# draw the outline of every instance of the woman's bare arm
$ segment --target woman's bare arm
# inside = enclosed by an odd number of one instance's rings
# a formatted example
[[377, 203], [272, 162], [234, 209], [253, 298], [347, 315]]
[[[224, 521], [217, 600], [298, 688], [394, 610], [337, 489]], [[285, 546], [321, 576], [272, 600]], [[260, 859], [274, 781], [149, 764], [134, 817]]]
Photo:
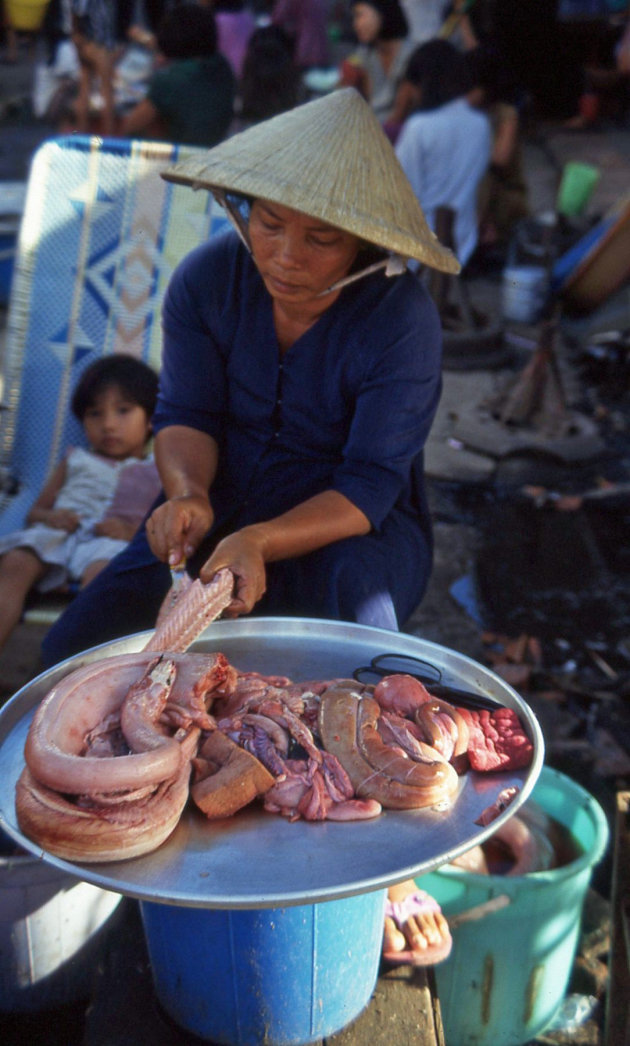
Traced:
[[214, 518], [209, 498], [209, 491], [215, 476], [218, 460], [218, 447], [216, 441], [205, 433], [185, 426], [175, 425], [161, 430], [155, 438], [154, 449], [156, 463], [167, 501], [154, 511], [147, 523], [147, 536], [153, 552], [162, 561], [177, 564], [191, 556], [211, 526]]
[[246, 528], [256, 540], [266, 563], [306, 554], [342, 538], [367, 534], [371, 528], [368, 518], [344, 495], [332, 489], [314, 496], [274, 519]]
[[266, 586], [266, 563], [301, 556], [344, 538], [366, 534], [372, 529], [368, 518], [344, 495], [332, 489], [316, 495], [283, 514], [270, 520], [245, 527], [222, 540], [201, 570], [201, 580], [208, 581], [221, 567], [229, 567], [236, 577], [236, 593], [227, 615], [234, 616], [249, 612], [264, 594]]

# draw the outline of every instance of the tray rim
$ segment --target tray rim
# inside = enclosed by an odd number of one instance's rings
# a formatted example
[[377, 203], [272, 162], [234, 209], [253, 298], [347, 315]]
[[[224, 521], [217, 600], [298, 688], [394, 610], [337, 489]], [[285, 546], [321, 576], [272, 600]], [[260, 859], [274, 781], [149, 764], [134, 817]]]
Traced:
[[[459, 672], [463, 672], [467, 686], [489, 694], [492, 688], [500, 690], [504, 702], [518, 710], [534, 746], [532, 763], [522, 782], [518, 797], [490, 826], [477, 832], [473, 842], [463, 847], [452, 847], [428, 860], [409, 864], [384, 876], [365, 877], [359, 882], [345, 881], [334, 886], [318, 889], [283, 891], [279, 894], [232, 897], [211, 896], [204, 892], [167, 892], [153, 889], [143, 881], [128, 874], [138, 862], [148, 862], [153, 855], [161, 852], [168, 842], [143, 858], [96, 864], [81, 864], [64, 860], [46, 852], [22, 834], [18, 827], [13, 808], [13, 820], [7, 817], [7, 797], [0, 792], [0, 827], [29, 853], [57, 868], [95, 885], [142, 900], [189, 907], [228, 908], [262, 908], [288, 906], [346, 897], [391, 885], [411, 876], [429, 871], [481, 841], [512, 816], [531, 793], [543, 765], [544, 747], [542, 732], [535, 715], [520, 695], [497, 674], [466, 655], [418, 636], [353, 623], [304, 618], [255, 617], [214, 622], [189, 649], [221, 649], [221, 638], [247, 640], [253, 633], [260, 641], [266, 634], [285, 642], [300, 635], [318, 632], [323, 640], [327, 633], [349, 642], [352, 638], [387, 641], [386, 649], [409, 645], [421, 656], [431, 652], [449, 662], [453, 682], [463, 682]], [[117, 653], [140, 650], [152, 632], [142, 632], [94, 647], [41, 673], [14, 694], [0, 710], [0, 756], [9, 731], [23, 726], [41, 699], [38, 690], [44, 683], [49, 688], [58, 679], [85, 663]], [[391, 821], [423, 813], [419, 811], [387, 812]], [[25, 710], [23, 706], [30, 698], [30, 706]], [[278, 816], [278, 823], [286, 821]]]

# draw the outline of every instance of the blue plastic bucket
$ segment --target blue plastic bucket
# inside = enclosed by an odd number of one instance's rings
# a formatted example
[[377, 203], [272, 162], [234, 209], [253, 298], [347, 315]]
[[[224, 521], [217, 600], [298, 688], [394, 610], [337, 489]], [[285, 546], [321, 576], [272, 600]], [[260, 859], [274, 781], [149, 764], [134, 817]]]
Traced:
[[340, 1030], [356, 1018], [368, 1003], [377, 979], [382, 942], [385, 890], [345, 899], [279, 909], [233, 910], [206, 910], [140, 902], [156, 995], [164, 1009], [180, 1026], [203, 1039], [229, 1046], [291, 1046], [315, 1042]]
[[552, 817], [569, 830], [582, 855], [565, 866], [545, 872], [516, 877], [477, 875], [447, 865], [416, 880], [420, 886], [437, 899], [448, 918], [504, 894], [510, 898], [510, 904], [478, 921], [464, 923], [453, 928], [453, 948], [449, 959], [435, 967], [435, 973], [447, 1046], [524, 1046], [549, 1024], [564, 998], [578, 945], [583, 905], [594, 865], [602, 858], [608, 842], [609, 832], [606, 817], [596, 800], [583, 788], [564, 775], [545, 766], [531, 796]]

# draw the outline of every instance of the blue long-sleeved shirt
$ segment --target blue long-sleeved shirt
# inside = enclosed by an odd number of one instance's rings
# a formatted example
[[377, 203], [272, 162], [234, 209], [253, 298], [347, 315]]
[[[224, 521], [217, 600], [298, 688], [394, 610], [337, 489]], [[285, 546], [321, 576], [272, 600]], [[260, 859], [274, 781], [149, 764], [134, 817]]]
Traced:
[[273, 517], [325, 489], [338, 490], [364, 512], [377, 532], [387, 517], [396, 516], [430, 530], [422, 474], [422, 452], [438, 403], [441, 384], [441, 335], [437, 309], [419, 280], [412, 274], [389, 278], [378, 272], [344, 288], [337, 299], [282, 357], [274, 328], [271, 299], [254, 264], [234, 232], [229, 232], [192, 251], [182, 262], [171, 279], [163, 307], [164, 351], [154, 431], [173, 425], [189, 426], [214, 436], [220, 447], [219, 469], [210, 495], [218, 527], [240, 525]]

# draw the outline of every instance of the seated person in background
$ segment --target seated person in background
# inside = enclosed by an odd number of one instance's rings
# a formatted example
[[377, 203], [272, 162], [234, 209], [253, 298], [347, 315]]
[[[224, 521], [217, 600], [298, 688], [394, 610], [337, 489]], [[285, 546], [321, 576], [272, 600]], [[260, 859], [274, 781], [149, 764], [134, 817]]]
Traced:
[[478, 237], [477, 195], [479, 183], [489, 167], [492, 143], [490, 123], [485, 114], [471, 107], [465, 97], [470, 83], [463, 54], [450, 42], [437, 39], [422, 45], [410, 57], [405, 76], [406, 83], [415, 92], [416, 108], [404, 123], [396, 144], [396, 154], [413, 188], [431, 228], [435, 231], [436, 214], [439, 208], [448, 207], [454, 212], [454, 250], [463, 267], [476, 248]]
[[75, 46], [79, 63], [79, 75], [78, 92], [74, 108], [77, 132], [86, 133], [91, 130], [91, 120], [90, 109], [93, 80], [97, 81], [102, 101], [99, 130], [104, 136], [113, 135], [115, 122], [114, 91], [114, 66], [117, 41], [116, 4], [111, 0], [71, 0], [72, 24], [71, 38]]
[[242, 75], [243, 63], [249, 41], [256, 28], [256, 19], [250, 8], [245, 5], [244, 0], [217, 0], [213, 5], [217, 27], [218, 37], [218, 50], [228, 61], [237, 79]]
[[416, 46], [438, 36], [445, 17], [445, 0], [401, 0], [401, 5], [404, 11], [409, 27], [409, 34]]
[[158, 378], [152, 369], [134, 357], [114, 354], [95, 361], [83, 374], [74, 391], [71, 404], [73, 414], [81, 421], [91, 450], [72, 446], [54, 471], [27, 515], [26, 528], [0, 538], [0, 650], [20, 620], [26, 598], [32, 588], [46, 593], [72, 582], [84, 587], [133, 537], [161, 488], [153, 456], [146, 453], [157, 394]]
[[630, 105], [630, 4], [622, 20], [616, 19], [607, 23], [600, 23], [602, 27], [595, 37], [588, 62], [581, 71], [580, 95], [577, 99], [577, 112], [566, 121], [565, 126], [575, 130], [591, 128], [603, 116], [617, 120], [623, 124], [627, 116]]
[[324, 0], [275, 0], [272, 7], [271, 18], [272, 24], [282, 28], [292, 42], [294, 62], [301, 71], [328, 66], [330, 60], [327, 29], [327, 6]]
[[481, 44], [464, 54], [473, 86], [467, 97], [470, 104], [485, 112], [490, 119], [493, 137], [490, 165], [480, 183], [478, 200], [480, 248], [505, 247], [509, 241], [515, 225], [529, 214], [528, 189], [523, 166], [520, 130], [520, 114], [516, 104], [516, 91], [498, 54], [492, 46]]
[[234, 132], [288, 110], [304, 100], [301, 74], [294, 61], [291, 41], [279, 26], [271, 25], [256, 29], [250, 40], [244, 62], [236, 106], [238, 115], [232, 127]]
[[625, 76], [630, 76], [630, 6], [629, 6], [624, 29], [622, 34], [614, 50], [615, 65], [618, 72]]
[[397, 0], [351, 0], [351, 6], [353, 29], [359, 43], [358, 49], [342, 63], [340, 86], [354, 86], [369, 103], [376, 116], [386, 129], [393, 116], [397, 89], [405, 71], [408, 59], [415, 45], [409, 36], [406, 17]]
[[167, 11], [160, 23], [157, 35], [157, 44], [162, 60], [151, 77], [145, 97], [124, 116], [117, 131], [122, 136], [148, 138], [178, 143], [211, 147], [225, 137], [232, 119], [236, 90], [236, 79], [227, 59], [217, 51], [217, 30], [215, 17], [212, 9], [193, 3], [185, 3]]

